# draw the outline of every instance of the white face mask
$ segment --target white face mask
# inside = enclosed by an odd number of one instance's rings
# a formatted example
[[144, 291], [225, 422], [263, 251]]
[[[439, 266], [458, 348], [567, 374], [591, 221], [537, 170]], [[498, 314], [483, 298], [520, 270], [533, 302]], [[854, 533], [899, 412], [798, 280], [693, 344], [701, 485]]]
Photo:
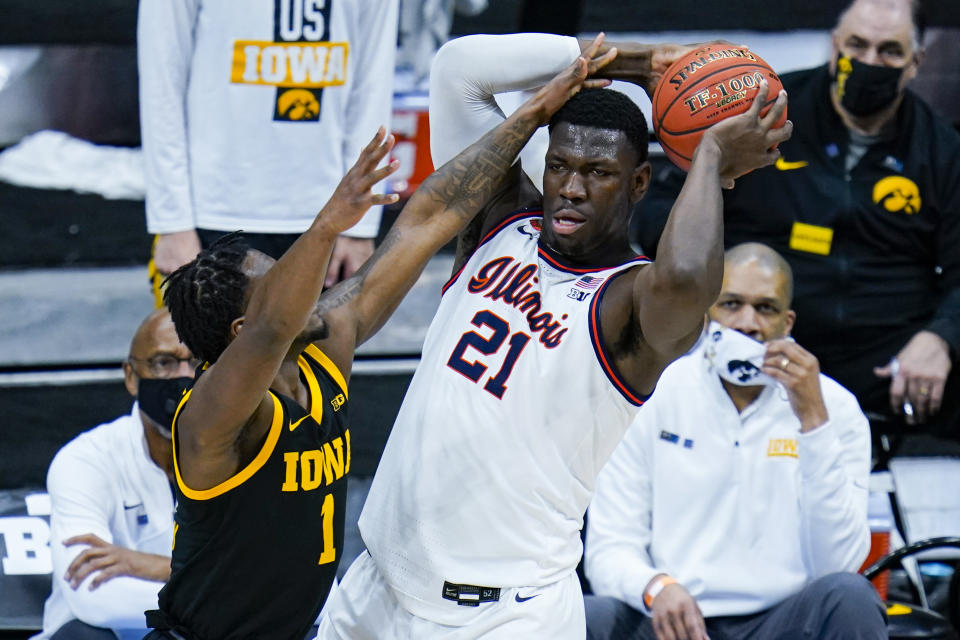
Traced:
[[724, 327], [715, 321], [710, 321], [705, 338], [705, 355], [720, 377], [735, 385], [744, 386], [774, 385], [776, 381], [762, 372], [761, 368], [767, 346], [736, 330]]

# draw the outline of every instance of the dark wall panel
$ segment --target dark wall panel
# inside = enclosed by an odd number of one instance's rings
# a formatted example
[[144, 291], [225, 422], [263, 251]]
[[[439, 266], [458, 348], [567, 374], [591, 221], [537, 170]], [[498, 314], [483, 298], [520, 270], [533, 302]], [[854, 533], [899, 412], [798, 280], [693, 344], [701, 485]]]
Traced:
[[3, 0], [0, 4], [0, 44], [39, 44], [68, 43], [79, 44], [94, 43], [117, 44], [131, 44], [135, 42], [137, 7], [137, 0]]
[[[628, 31], [697, 30], [760, 30], [827, 29], [832, 27], [844, 3], [837, 0], [791, 0], [772, 4], [769, 0], [741, 0], [737, 2], [703, 2], [699, 0], [674, 0], [670, 2], [628, 2], [584, 0], [580, 31]], [[518, 30], [525, 5], [541, 5], [546, 11], [558, 4], [549, 0], [489, 0], [489, 7], [484, 13], [473, 17], [456, 16], [452, 31], [459, 35], [470, 33], [504, 33]], [[960, 8], [956, 0], [928, 0], [925, 4], [929, 25], [948, 26], [960, 26]]]
[[[0, 488], [43, 487], [49, 463], [60, 447], [81, 432], [129, 412], [132, 402], [121, 382], [99, 382], [101, 383], [20, 387], [0, 387], [0, 450], [4, 454], [0, 460]], [[352, 473], [360, 476], [373, 475], [412, 374], [401, 373], [385, 375], [354, 375], [350, 390], [351, 414]]]

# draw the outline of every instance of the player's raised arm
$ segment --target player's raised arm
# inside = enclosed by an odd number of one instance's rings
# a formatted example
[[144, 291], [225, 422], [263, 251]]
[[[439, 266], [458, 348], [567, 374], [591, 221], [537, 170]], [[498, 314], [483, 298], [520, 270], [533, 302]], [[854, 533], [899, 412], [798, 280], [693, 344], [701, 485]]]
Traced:
[[[591, 66], [613, 59], [617, 52], [611, 49], [601, 60], [592, 58], [595, 49], [590, 49], [554, 78], [502, 123], [437, 170], [413, 194], [382, 244], [373, 256], [356, 275], [323, 295], [318, 308], [331, 325], [331, 338], [322, 342], [322, 349], [335, 360], [345, 360], [344, 355], [334, 356], [353, 346], [333, 341], [334, 336], [353, 330], [358, 344], [370, 337], [386, 320], [415, 281], [431, 256], [469, 223], [501, 185], [520, 150], [535, 130], [542, 125], [573, 95], [585, 86], [604, 86], [608, 81], [586, 81]], [[603, 35], [596, 40], [598, 47]]]
[[773, 163], [779, 154], [773, 147], [789, 138], [792, 128], [791, 122], [778, 129], [772, 129], [786, 108], [787, 96], [782, 92], [766, 115], [760, 117], [760, 108], [767, 98], [768, 86], [764, 80], [751, 107], [746, 113], [726, 119], [707, 130], [695, 152], [684, 186], [672, 209], [657, 251], [657, 260], [649, 267], [640, 271], [633, 285], [633, 308], [645, 341], [655, 352], [673, 357], [682, 353], [693, 344], [701, 328], [705, 311], [713, 303], [720, 291], [723, 269], [723, 225], [721, 188], [731, 188], [736, 178], [754, 169]]
[[223, 286], [242, 293], [234, 296], [238, 309], [225, 309], [229, 325], [209, 329], [226, 335], [213, 337], [226, 343], [222, 350], [197, 348], [197, 356], [212, 363], [197, 381], [176, 422], [177, 468], [186, 484], [195, 491], [212, 487], [233, 476], [246, 461], [243, 457], [256, 446], [244, 447], [244, 442], [259, 443], [273, 416], [273, 402], [267, 393], [294, 341], [307, 329], [323, 330], [320, 318], [312, 318], [323, 283], [332, 248], [339, 233], [351, 227], [370, 206], [395, 202], [395, 195], [373, 195], [371, 188], [398, 168], [396, 162], [378, 169], [377, 165], [393, 147], [393, 139], [381, 128], [346, 175], [312, 224], [276, 262], [255, 250], [236, 257], [232, 269], [203, 264], [203, 256], [171, 275], [165, 298], [180, 334], [183, 324], [197, 321], [196, 307], [226, 306], [227, 295]]
[[753, 169], [773, 163], [779, 154], [774, 147], [789, 137], [793, 127], [789, 121], [781, 128], [772, 128], [786, 108], [786, 93], [781, 93], [767, 114], [760, 117], [760, 107], [766, 99], [769, 87], [763, 82], [751, 108], [746, 112], [719, 122], [706, 131], [695, 153], [682, 190], [672, 209], [658, 247], [656, 262], [635, 271], [635, 277], [613, 282], [601, 308], [602, 326], [607, 343], [617, 346], [614, 356], [618, 370], [641, 392], [651, 393], [663, 368], [693, 345], [702, 328], [704, 315], [719, 293], [723, 272], [723, 224], [721, 188], [731, 188], [736, 178]]

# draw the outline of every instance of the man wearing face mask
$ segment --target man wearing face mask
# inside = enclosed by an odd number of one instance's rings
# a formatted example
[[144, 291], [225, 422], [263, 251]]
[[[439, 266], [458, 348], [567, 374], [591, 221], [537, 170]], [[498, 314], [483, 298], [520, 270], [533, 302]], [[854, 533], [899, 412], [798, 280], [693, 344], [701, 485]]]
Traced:
[[[822, 67], [785, 74], [781, 79], [790, 97], [789, 117], [795, 124], [795, 134], [779, 147], [782, 154], [776, 165], [760, 169], [738, 180], [736, 189], [724, 193], [726, 247], [752, 240], [773, 246], [791, 264], [797, 280], [795, 307], [801, 319], [795, 333], [798, 340], [817, 355], [823, 371], [853, 392], [872, 421], [874, 434], [923, 432], [960, 440], [960, 378], [955, 371], [960, 339], [960, 135], [907, 88], [922, 60], [923, 15], [918, 2], [906, 0], [856, 0], [842, 13], [833, 32], [831, 58]], [[639, 224], [655, 224], [638, 217]]]
[[146, 633], [144, 611], [157, 607], [157, 594], [169, 576], [174, 513], [173, 478], [170, 425], [183, 391], [190, 385], [197, 361], [179, 340], [167, 310], [155, 311], [141, 324], [133, 338], [124, 370], [126, 390], [136, 398], [130, 413], [79, 435], [60, 450], [48, 470], [47, 487], [51, 500], [52, 591], [44, 607], [43, 632], [34, 639], [77, 640], [140, 638]]
[[756, 243], [739, 245], [727, 251], [721, 295], [709, 311], [710, 323], [698, 347], [668, 367], [653, 394], [598, 477], [596, 493], [589, 509], [585, 553], [585, 571], [597, 596], [586, 598], [588, 637], [594, 640], [703, 640], [707, 638], [816, 638], [820, 640], [887, 638], [883, 606], [869, 582], [855, 573], [868, 552], [867, 489], [870, 461], [869, 425], [851, 393], [819, 372], [817, 359], [789, 337], [796, 315], [791, 309], [792, 279], [789, 265], [771, 248]]

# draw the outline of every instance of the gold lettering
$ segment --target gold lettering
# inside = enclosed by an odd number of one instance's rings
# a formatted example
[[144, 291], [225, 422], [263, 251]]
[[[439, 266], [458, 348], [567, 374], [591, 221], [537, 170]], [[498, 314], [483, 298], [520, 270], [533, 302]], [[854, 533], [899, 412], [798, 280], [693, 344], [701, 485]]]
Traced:
[[332, 46], [329, 51], [329, 55], [327, 61], [326, 73], [324, 78], [324, 82], [331, 85], [339, 85], [344, 83], [346, 75], [346, 58], [347, 54], [346, 47], [346, 42], [341, 46]]
[[798, 453], [797, 448], [798, 444], [796, 439], [770, 439], [768, 442], [767, 457], [789, 457], [798, 458]]
[[[327, 486], [344, 476], [343, 439], [339, 437], [332, 441], [333, 448], [331, 448], [331, 442], [324, 443], [323, 448], [323, 473]], [[335, 455], [333, 451], [334, 447], [337, 450]]]
[[300, 457], [301, 477], [301, 481], [303, 490], [307, 491], [315, 489], [320, 486], [323, 481], [322, 467], [324, 462], [324, 454], [319, 450], [310, 450], [302, 453]]
[[297, 470], [299, 454], [295, 452], [284, 452], [285, 472], [285, 480], [280, 490], [287, 492], [297, 491], [299, 487], [297, 480]]
[[347, 78], [349, 46], [347, 42], [290, 42], [283, 45], [269, 41], [245, 41], [239, 40], [234, 42], [230, 79], [231, 83], [279, 86], [290, 88], [318, 88], [343, 85]]

